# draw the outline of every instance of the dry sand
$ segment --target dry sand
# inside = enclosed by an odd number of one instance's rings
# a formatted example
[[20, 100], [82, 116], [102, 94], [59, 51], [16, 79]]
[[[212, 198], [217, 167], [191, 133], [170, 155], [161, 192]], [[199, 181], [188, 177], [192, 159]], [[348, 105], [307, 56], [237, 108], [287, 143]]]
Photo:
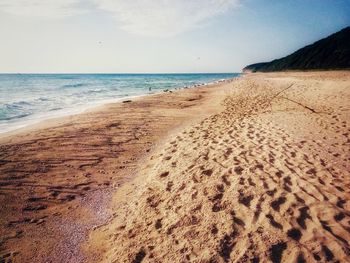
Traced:
[[204, 87], [160, 94], [134, 99], [128, 103], [114, 103], [84, 114], [51, 120], [16, 132], [2, 135], [0, 144], [0, 260], [20, 262], [63, 262], [80, 262], [87, 261], [94, 262], [93, 258], [81, 252], [80, 246], [87, 238], [88, 232], [107, 221], [113, 212], [107, 209], [113, 194], [120, 186], [136, 176], [136, 167], [160, 145], [165, 138], [185, 126], [198, 121], [218, 110], [226, 94], [224, 86], [211, 85]]
[[1, 146], [0, 186], [2, 250], [7, 259], [12, 258], [19, 262], [63, 262], [141, 262], [350, 262], [350, 152], [350, 71], [331, 72], [251, 74], [230, 83], [144, 98], [129, 104], [113, 104], [103, 110], [70, 118], [58, 126], [41, 129], [26, 135], [4, 138]]
[[113, 220], [92, 234], [90, 248], [109, 245], [103, 260], [107, 262], [291, 262], [337, 261], [350, 262], [350, 217], [349, 189], [350, 183], [349, 143], [350, 115], [350, 72], [325, 72], [321, 73], [289, 73], [249, 75], [231, 84], [231, 94], [223, 102], [225, 107], [222, 111], [186, 128], [168, 141], [159, 152], [155, 153], [140, 172], [133, 186], [128, 186], [115, 197], [115, 215]]

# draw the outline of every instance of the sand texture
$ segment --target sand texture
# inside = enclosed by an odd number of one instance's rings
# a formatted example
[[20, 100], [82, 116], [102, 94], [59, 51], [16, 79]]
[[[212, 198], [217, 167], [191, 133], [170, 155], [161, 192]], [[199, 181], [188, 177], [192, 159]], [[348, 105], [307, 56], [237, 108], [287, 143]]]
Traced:
[[27, 262], [262, 262], [350, 262], [350, 71], [331, 72], [250, 74], [229, 83], [147, 97], [129, 103], [113, 104], [96, 111], [64, 119], [40, 128], [16, 134], [2, 139], [0, 149], [1, 256], [4, 261]]
[[153, 155], [141, 170], [133, 185], [126, 186], [115, 197], [114, 219], [91, 235], [91, 247], [105, 246], [104, 262], [329, 262], [350, 262], [350, 204], [349, 200], [350, 172], [349, 152], [350, 112], [350, 72], [345, 72], [251, 74], [231, 84], [231, 92], [223, 102], [224, 107], [222, 111], [184, 129], [166, 142], [160, 151]]
[[[111, 213], [108, 208], [113, 193], [136, 175], [136, 167], [161, 144], [162, 140], [188, 123], [196, 122], [221, 108], [220, 102], [226, 95], [224, 86], [211, 85], [202, 88], [190, 89], [133, 99], [132, 102], [111, 104], [88, 113], [49, 121], [0, 139], [0, 261], [29, 262], [96, 262], [94, 255], [81, 252], [81, 246], [87, 238], [88, 232], [109, 220]], [[96, 254], [93, 248], [91, 254]]]

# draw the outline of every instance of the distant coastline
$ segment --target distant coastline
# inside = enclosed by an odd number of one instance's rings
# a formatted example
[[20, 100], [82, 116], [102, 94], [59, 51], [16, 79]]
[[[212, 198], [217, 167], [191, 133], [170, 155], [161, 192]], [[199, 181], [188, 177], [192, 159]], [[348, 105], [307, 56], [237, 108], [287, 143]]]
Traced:
[[291, 54], [283, 58], [277, 59], [270, 62], [264, 62], [252, 64], [245, 67], [242, 71], [247, 73], [252, 72], [267, 72], [290, 71], [308, 71], [331, 70], [339, 70], [350, 69], [350, 50], [349, 46], [350, 40], [350, 27], [346, 27], [338, 32], [331, 35], [312, 44], [302, 48]]

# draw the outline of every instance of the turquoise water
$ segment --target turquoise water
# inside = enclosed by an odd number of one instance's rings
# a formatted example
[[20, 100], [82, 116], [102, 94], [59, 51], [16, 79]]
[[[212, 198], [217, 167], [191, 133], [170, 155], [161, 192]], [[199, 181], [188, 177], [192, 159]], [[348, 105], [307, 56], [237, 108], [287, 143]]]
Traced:
[[121, 100], [130, 97], [156, 93], [166, 89], [172, 89], [186, 87], [237, 77], [240, 74], [232, 73], [223, 73], [221, 74], [0, 74], [0, 133], [10, 131], [49, 118], [82, 112], [86, 109], [109, 102]]

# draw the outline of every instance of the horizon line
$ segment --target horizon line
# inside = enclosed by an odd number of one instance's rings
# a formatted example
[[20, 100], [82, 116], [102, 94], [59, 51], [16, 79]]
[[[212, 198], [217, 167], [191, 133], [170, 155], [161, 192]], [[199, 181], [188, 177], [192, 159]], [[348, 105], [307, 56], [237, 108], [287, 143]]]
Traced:
[[148, 75], [173, 74], [173, 75], [178, 74], [184, 75], [187, 74], [239, 74], [243, 72], [173, 72], [153, 73], [149, 73], [145, 72], [139, 73], [116, 73], [118, 72], [112, 73], [105, 73], [101, 72], [97, 73], [96, 72], [86, 73], [79, 73], [75, 72], [73, 73], [65, 72], [67, 73], [60, 72], [62, 73], [54, 72], [44, 72], [46, 73], [40, 72], [23, 73], [19, 72], [15, 73], [13, 72], [5, 73], [1, 73], [0, 71], [0, 75]]

